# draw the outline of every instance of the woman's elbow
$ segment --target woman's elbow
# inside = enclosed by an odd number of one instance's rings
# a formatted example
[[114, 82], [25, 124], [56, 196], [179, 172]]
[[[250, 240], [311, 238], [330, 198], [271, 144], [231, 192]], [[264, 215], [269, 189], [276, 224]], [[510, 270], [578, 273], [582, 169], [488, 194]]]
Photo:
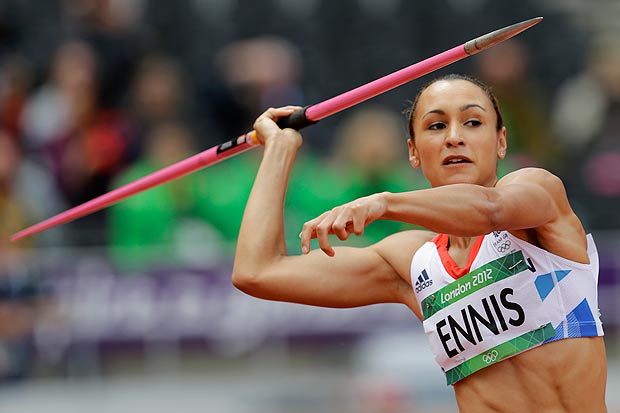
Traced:
[[232, 283], [234, 287], [250, 295], [252, 291], [255, 290], [258, 283], [258, 277], [254, 273], [247, 271], [240, 271], [233, 268], [232, 279]]

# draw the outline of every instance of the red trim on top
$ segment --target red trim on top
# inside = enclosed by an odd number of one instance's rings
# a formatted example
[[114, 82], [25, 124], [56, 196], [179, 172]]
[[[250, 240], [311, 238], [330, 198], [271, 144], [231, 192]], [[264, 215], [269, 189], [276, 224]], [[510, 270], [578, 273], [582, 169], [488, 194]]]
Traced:
[[446, 234], [439, 234], [431, 240], [436, 244], [439, 255], [442, 263], [449, 275], [456, 279], [460, 278], [470, 272], [471, 266], [481, 247], [484, 236], [479, 236], [470, 250], [468, 256], [468, 260], [466, 266], [462, 268], [458, 266], [451, 256], [449, 254], [448, 250], [449, 236]]

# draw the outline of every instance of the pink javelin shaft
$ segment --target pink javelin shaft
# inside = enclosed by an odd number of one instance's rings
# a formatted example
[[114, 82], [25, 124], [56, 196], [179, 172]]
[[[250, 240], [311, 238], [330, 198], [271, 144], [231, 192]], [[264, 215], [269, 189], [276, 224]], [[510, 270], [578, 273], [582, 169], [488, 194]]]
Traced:
[[[281, 127], [290, 127], [298, 130], [320, 120], [399, 86], [483, 50], [512, 37], [540, 22], [543, 17], [537, 17], [489, 33], [373, 81], [327, 100], [307, 107], [278, 122]], [[74, 220], [114, 204], [126, 198], [219, 162], [227, 158], [245, 151], [258, 145], [253, 130], [232, 140], [206, 150], [116, 189], [18, 232], [11, 237], [12, 242]]]
[[313, 121], [317, 121], [399, 86], [424, 75], [439, 69], [452, 63], [469, 56], [462, 44], [420, 62], [407, 67], [337, 96], [317, 104], [311, 106], [306, 109], [306, 114], [307, 118]]
[[[247, 139], [245, 134], [236, 139], [242, 143], [231, 148], [223, 153], [220, 149], [223, 145], [213, 147], [127, 184], [41, 222], [16, 233], [11, 237], [11, 241], [15, 241], [76, 219], [97, 211], [114, 204], [128, 197], [159, 185], [181, 177], [200, 169], [213, 164], [251, 148], [255, 145], [251, 139]], [[232, 140], [226, 144], [232, 144]]]

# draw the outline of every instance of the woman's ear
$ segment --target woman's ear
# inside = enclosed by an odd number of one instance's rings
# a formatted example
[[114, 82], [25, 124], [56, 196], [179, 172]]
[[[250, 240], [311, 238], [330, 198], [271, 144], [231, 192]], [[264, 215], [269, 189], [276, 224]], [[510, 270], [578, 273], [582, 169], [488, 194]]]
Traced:
[[410, 137], [407, 142], [408, 146], [409, 158], [410, 164], [411, 164], [413, 168], [418, 168], [420, 165], [420, 161], [416, 147], [414, 142]]
[[498, 134], [498, 149], [497, 154], [498, 158], [503, 160], [505, 157], [507, 149], [507, 132], [506, 127], [502, 127], [502, 128]]

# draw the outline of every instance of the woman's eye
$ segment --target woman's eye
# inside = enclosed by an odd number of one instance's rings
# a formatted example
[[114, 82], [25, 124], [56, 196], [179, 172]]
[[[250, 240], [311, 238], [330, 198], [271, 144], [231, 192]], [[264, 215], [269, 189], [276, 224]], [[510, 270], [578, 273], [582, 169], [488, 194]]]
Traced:
[[465, 125], [476, 127], [476, 126], [480, 126], [482, 123], [481, 121], [477, 120], [470, 120], [466, 122]]
[[442, 122], [438, 122], [430, 125], [429, 128], [431, 130], [438, 130], [443, 129], [445, 128], [445, 124], [441, 123]]

